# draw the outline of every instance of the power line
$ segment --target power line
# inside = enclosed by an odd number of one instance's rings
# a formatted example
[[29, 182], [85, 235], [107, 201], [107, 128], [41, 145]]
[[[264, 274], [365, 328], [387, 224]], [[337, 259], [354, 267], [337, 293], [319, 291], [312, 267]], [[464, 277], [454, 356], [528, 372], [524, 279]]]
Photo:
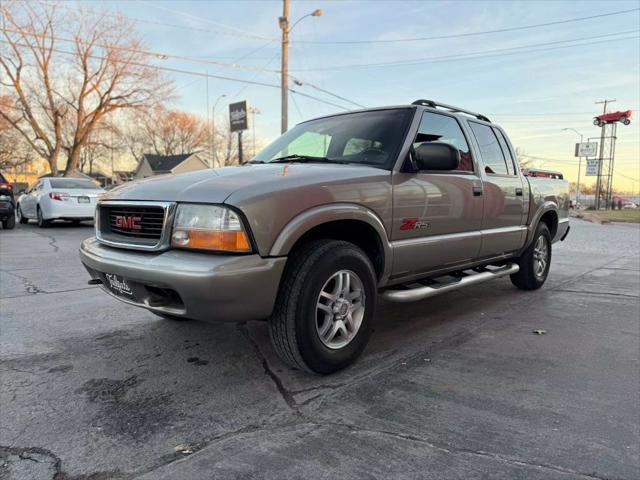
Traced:
[[543, 27], [577, 22], [617, 15], [639, 11], [640, 8], [630, 9], [582, 17], [561, 20], [543, 23], [498, 29], [457, 34], [435, 36], [377, 40], [348, 40], [344, 41], [334, 40], [323, 41], [305, 40], [298, 40], [294, 42], [296, 43], [335, 45], [354, 44], [383, 44], [445, 39], [460, 38], [490, 34], [509, 32], [528, 29], [533, 29]]
[[533, 52], [540, 51], [547, 51], [565, 48], [590, 45], [628, 39], [637, 38], [636, 36], [593, 42], [589, 42], [573, 45], [565, 45], [557, 47], [545, 48], [534, 48], [538, 47], [568, 43], [627, 34], [640, 32], [640, 29], [604, 34], [596, 36], [583, 37], [572, 39], [550, 42], [539, 43], [501, 49], [495, 49], [443, 56], [417, 58], [398, 61], [361, 64], [340, 65], [302, 69], [292, 69], [292, 71], [320, 71], [378, 67], [413, 65], [428, 63], [436, 63], [449, 61], [474, 59]]
[[[170, 72], [217, 79], [274, 88], [281, 89], [280, 85], [250, 80], [241, 79], [230, 77], [212, 74], [161, 66], [133, 61], [126, 61], [127, 64], [132, 65], [153, 68], [158, 70]], [[294, 94], [312, 99], [316, 101], [348, 111], [349, 109], [343, 106], [317, 97], [312, 95], [308, 94], [289, 88], [288, 91]], [[76, 52], [71, 52], [53, 48], [54, 52], [75, 56]], [[106, 57], [95, 55], [89, 55], [89, 58], [100, 60], [107, 60]], [[11, 43], [5, 40], [0, 40], [0, 43], [12, 45]], [[15, 45], [24, 48], [29, 48], [28, 45], [20, 44]]]
[[[127, 47], [109, 44], [95, 44], [96, 47], [118, 50], [133, 53], [138, 53], [160, 59], [173, 59], [187, 61], [195, 63], [205, 64], [251, 71], [275, 73], [280, 73], [279, 70], [266, 68], [267, 65], [271, 63], [278, 53], [267, 62], [264, 67], [256, 67], [232, 63], [222, 62], [214, 60], [205, 60], [197, 58], [160, 52]], [[309, 82], [294, 77], [290, 75], [288, 76], [299, 85], [303, 84], [336, 98], [359, 107], [366, 108], [358, 103], [319, 87]], [[54, 35], [46, 35], [47, 39], [57, 40], [62, 42], [87, 44], [90, 43], [79, 40], [61, 37]], [[23, 34], [39, 38], [44, 36], [36, 33], [23, 30], [0, 28], [0, 31]], [[269, 41], [268, 43], [248, 54], [249, 55], [265, 47], [273, 41]]]
[[[170, 23], [145, 19], [121, 14], [123, 16], [137, 23], [142, 23], [179, 29], [188, 30], [192, 32], [196, 31], [209, 34], [219, 34], [236, 37], [241, 37], [253, 40], [276, 40], [278, 39], [255, 34], [237, 29], [236, 27], [226, 25], [208, 20], [203, 19], [199, 17], [194, 17], [195, 20], [205, 21], [233, 31], [227, 31], [218, 29], [204, 28], [199, 28], [194, 26], [174, 24]], [[56, 7], [70, 11], [77, 11], [77, 9], [56, 3]], [[40, 3], [46, 4], [55, 2], [44, 0], [39, 0]], [[183, 12], [177, 12], [180, 14], [190, 15]], [[162, 7], [154, 6], [158, 8]]]

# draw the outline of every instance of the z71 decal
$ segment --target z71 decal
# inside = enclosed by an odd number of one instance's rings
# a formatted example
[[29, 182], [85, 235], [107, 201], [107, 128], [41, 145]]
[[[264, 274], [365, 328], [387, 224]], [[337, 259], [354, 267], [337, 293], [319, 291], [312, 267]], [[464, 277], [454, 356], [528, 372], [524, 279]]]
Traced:
[[400, 230], [409, 230], [429, 228], [430, 224], [427, 222], [421, 221], [417, 218], [403, 218], [401, 222]]

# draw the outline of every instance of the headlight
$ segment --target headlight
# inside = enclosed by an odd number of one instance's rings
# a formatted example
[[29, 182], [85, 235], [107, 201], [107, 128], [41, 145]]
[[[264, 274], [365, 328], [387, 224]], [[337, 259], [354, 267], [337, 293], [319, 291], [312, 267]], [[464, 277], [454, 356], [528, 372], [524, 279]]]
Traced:
[[224, 207], [207, 205], [185, 204], [179, 204], [176, 211], [171, 240], [171, 247], [233, 252], [251, 252], [251, 246], [246, 232], [238, 215], [232, 210]]

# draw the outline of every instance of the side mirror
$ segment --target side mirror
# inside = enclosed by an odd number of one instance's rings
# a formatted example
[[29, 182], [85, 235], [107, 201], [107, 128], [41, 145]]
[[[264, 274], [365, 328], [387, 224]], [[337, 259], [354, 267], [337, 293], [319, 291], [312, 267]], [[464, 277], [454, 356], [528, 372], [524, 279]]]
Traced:
[[450, 144], [438, 142], [428, 142], [420, 145], [415, 151], [415, 163], [418, 170], [431, 170], [452, 171], [458, 168], [460, 161], [460, 153], [458, 149]]

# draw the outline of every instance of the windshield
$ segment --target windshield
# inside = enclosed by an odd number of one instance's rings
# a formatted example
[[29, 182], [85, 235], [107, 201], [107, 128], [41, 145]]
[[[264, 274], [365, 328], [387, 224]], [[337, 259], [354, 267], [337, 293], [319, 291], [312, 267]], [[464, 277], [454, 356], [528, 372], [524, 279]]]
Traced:
[[268, 163], [272, 161], [317, 161], [341, 163], [366, 164], [390, 169], [402, 144], [413, 109], [391, 109], [347, 114], [324, 118], [299, 124], [284, 134], [260, 152], [251, 162], [256, 163]]
[[50, 178], [49, 181], [52, 188], [79, 189], [101, 189], [96, 184], [91, 181], [86, 179], [68, 178]]

